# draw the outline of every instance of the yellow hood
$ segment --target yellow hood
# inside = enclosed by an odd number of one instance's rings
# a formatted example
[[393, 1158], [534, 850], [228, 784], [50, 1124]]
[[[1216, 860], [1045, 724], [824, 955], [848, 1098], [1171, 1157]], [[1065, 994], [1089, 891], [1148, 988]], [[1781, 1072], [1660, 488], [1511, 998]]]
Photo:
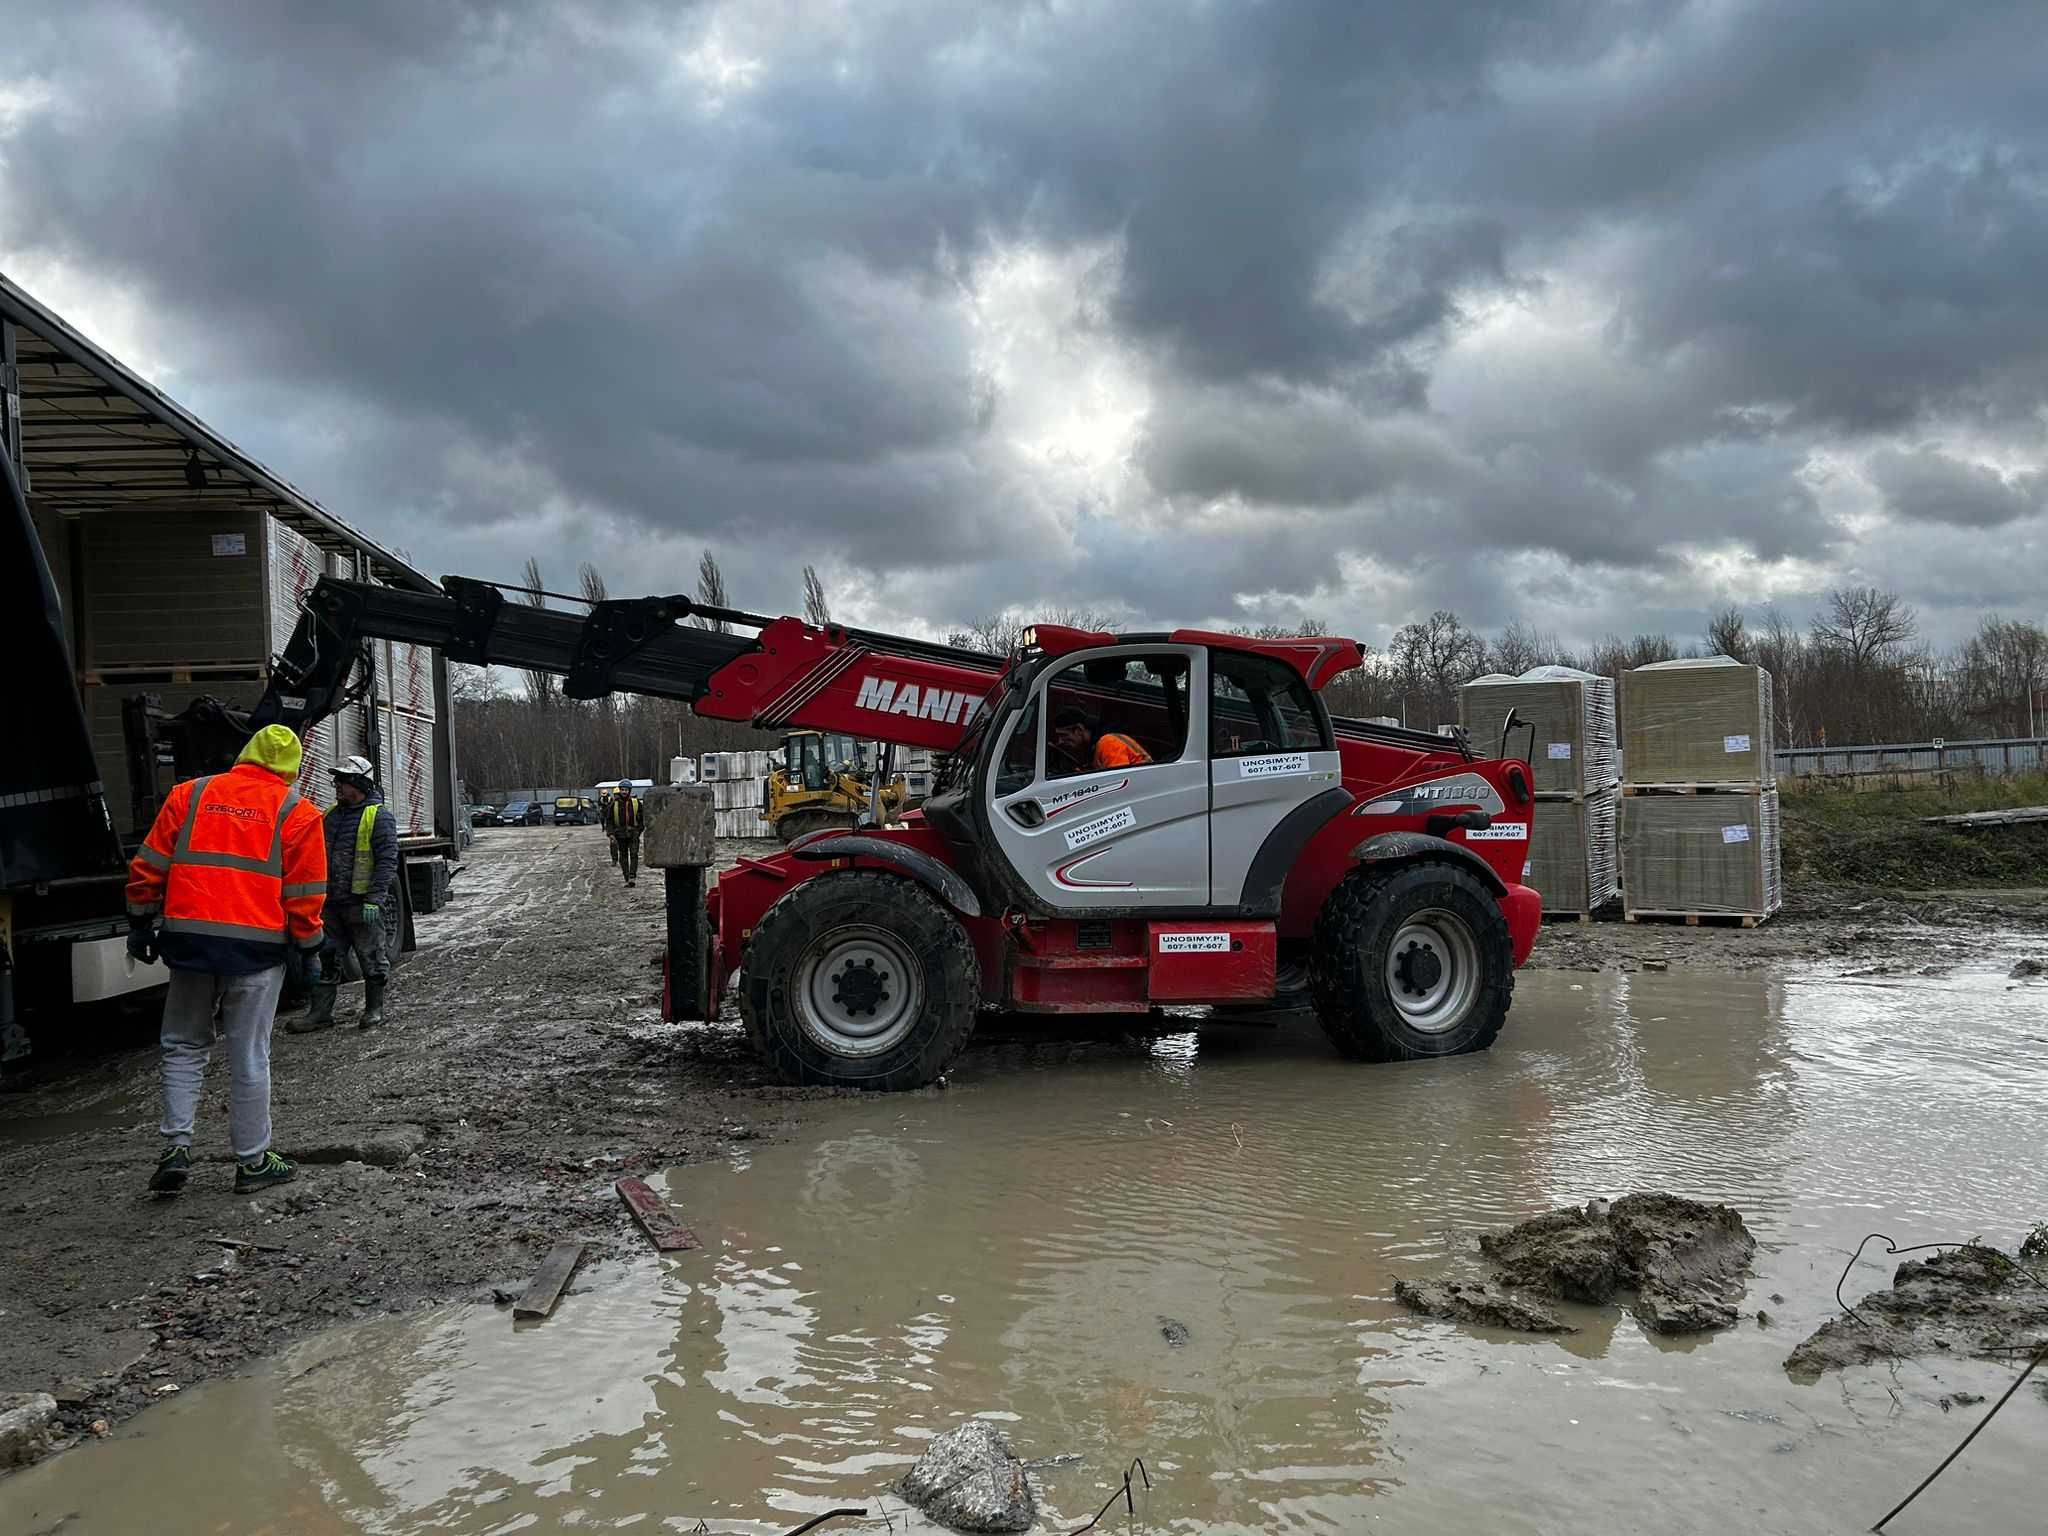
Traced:
[[300, 774], [303, 757], [303, 748], [299, 737], [287, 727], [274, 724], [262, 728], [253, 735], [238, 757], [237, 762], [255, 764], [271, 771], [288, 780], [295, 780]]

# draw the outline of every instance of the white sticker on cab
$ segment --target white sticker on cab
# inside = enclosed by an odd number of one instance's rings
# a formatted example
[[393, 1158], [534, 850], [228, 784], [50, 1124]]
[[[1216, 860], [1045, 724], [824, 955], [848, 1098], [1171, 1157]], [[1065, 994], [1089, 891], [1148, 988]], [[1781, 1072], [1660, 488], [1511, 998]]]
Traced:
[[1506, 822], [1483, 828], [1470, 828], [1465, 831], [1467, 841], [1526, 841], [1528, 837], [1528, 824], [1520, 822]]
[[1751, 751], [1752, 737], [1747, 734], [1732, 734], [1724, 736], [1724, 753], [1729, 754], [1745, 753]]
[[1161, 933], [1158, 937], [1158, 950], [1162, 953], [1213, 953], [1230, 952], [1230, 935], [1223, 932], [1178, 932], [1174, 933]]
[[1750, 829], [1746, 823], [1722, 826], [1721, 833], [1724, 844], [1747, 843], [1750, 839]]
[[1080, 824], [1067, 830], [1064, 835], [1065, 847], [1071, 851], [1136, 826], [1136, 817], [1131, 807], [1124, 807], [1108, 814]]
[[1549, 760], [1570, 760], [1572, 756], [1572, 742], [1552, 742], [1547, 744], [1547, 756]]
[[1238, 758], [1238, 778], [1242, 780], [1306, 774], [1311, 767], [1307, 754], [1291, 753]]

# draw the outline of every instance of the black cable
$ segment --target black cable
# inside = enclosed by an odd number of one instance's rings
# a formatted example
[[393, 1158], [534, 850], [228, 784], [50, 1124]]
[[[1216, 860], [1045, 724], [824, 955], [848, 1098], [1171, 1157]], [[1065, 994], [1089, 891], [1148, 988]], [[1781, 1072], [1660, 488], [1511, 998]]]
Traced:
[[1091, 1520], [1069, 1532], [1064, 1536], [1080, 1536], [1093, 1529], [1121, 1497], [1127, 1505], [1127, 1512], [1135, 1515], [1135, 1505], [1131, 1483], [1131, 1472], [1136, 1471], [1142, 1479], [1146, 1490], [1150, 1491], [1152, 1485], [1141, 1457], [1136, 1457], [1123, 1475], [1121, 1487], [1115, 1491]]
[[1961, 1454], [2048, 1355], [2048, 1348], [2037, 1351], [2026, 1367], [1982, 1418], [1932, 1472], [1871, 1528], [1873, 1533], [1881, 1533], [1888, 1522], [1901, 1512]]

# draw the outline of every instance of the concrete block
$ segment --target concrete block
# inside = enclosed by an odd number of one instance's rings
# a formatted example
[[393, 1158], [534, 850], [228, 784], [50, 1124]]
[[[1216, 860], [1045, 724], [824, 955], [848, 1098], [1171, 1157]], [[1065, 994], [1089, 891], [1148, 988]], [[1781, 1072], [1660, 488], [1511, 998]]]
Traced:
[[714, 863], [715, 808], [711, 790], [704, 786], [655, 787], [646, 791], [642, 799], [643, 836], [641, 854], [643, 863], [656, 868], [707, 866]]

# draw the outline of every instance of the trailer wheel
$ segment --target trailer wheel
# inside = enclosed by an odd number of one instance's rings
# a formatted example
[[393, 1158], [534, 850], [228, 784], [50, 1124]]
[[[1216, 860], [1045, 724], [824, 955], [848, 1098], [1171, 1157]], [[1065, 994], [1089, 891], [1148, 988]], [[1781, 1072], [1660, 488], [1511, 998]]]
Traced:
[[1422, 862], [1383, 871], [1356, 869], [1335, 888], [1317, 918], [1311, 977], [1316, 1010], [1326, 1033], [1341, 1054], [1358, 1060], [1391, 1061], [1460, 1054], [1489, 1048], [1505, 1023], [1514, 985], [1512, 943], [1506, 920], [1492, 894], [1472, 874], [1444, 863]]
[[920, 887], [898, 875], [849, 869], [809, 878], [775, 903], [755, 927], [743, 960], [739, 1002], [749, 1038], [778, 1076], [795, 1083], [900, 1090], [924, 1086], [939, 1077], [968, 1044], [980, 1005], [980, 974], [973, 948], [959, 922]]

